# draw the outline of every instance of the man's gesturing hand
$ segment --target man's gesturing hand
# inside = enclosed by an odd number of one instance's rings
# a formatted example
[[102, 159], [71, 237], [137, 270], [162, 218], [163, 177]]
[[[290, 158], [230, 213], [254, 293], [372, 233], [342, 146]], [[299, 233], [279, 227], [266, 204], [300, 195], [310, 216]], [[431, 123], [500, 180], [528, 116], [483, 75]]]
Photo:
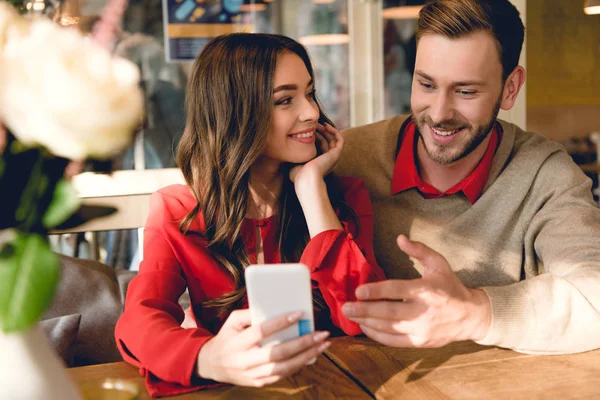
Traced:
[[385, 345], [396, 347], [439, 347], [454, 341], [483, 339], [489, 330], [491, 315], [489, 300], [485, 292], [479, 289], [472, 289], [465, 287], [455, 274], [444, 257], [422, 243], [411, 241], [401, 234], [397, 240], [399, 248], [424, 266], [423, 278], [411, 280], [390, 280], [362, 285], [356, 289], [357, 302], [346, 303], [343, 308], [343, 312], [347, 317], [360, 324], [364, 333], [372, 339]]

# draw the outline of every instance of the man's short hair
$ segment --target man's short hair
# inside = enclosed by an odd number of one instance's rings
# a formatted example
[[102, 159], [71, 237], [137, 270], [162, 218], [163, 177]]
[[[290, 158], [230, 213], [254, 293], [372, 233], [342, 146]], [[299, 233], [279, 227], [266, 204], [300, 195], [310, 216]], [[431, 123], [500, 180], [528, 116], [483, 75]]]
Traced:
[[509, 0], [438, 0], [427, 4], [420, 12], [418, 23], [417, 42], [426, 34], [438, 34], [449, 38], [456, 39], [478, 32], [487, 32], [495, 39], [503, 69], [502, 77], [504, 82], [518, 64], [524, 40], [524, 26], [518, 10]]

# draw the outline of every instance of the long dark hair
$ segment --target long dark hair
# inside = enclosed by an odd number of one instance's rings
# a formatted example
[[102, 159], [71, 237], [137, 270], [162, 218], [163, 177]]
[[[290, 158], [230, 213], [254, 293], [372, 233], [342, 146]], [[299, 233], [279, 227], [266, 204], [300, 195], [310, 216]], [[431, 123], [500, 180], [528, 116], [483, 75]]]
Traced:
[[[222, 297], [205, 301], [204, 306], [219, 307], [218, 315], [227, 314], [240, 307], [245, 296], [244, 269], [251, 263], [239, 231], [248, 209], [250, 169], [264, 152], [272, 114], [273, 81], [278, 56], [285, 52], [294, 53], [301, 58], [314, 82], [313, 68], [305, 48], [296, 41], [282, 35], [237, 33], [217, 37], [207, 44], [195, 61], [189, 81], [186, 101], [187, 119], [185, 130], [177, 150], [177, 163], [194, 195], [197, 203], [180, 224], [182, 234], [198, 233], [204, 236], [213, 255], [231, 276], [235, 284], [235, 289]], [[281, 262], [298, 262], [310, 238], [302, 210], [289, 177], [285, 174], [278, 210], [278, 230], [280, 258]], [[356, 218], [352, 210], [346, 206], [332, 176], [325, 177], [332, 206], [338, 210], [341, 218]], [[201, 211], [205, 226], [205, 232], [190, 232], [189, 227]], [[331, 122], [320, 107], [319, 123]], [[316, 305], [322, 307], [324, 302], [317, 296]]]

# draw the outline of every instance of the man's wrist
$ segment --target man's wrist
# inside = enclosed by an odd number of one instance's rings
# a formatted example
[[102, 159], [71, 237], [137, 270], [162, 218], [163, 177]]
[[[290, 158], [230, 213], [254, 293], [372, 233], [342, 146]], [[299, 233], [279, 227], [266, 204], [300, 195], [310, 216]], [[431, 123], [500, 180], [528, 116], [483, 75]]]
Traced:
[[479, 341], [485, 338], [487, 335], [491, 326], [491, 304], [488, 295], [481, 289], [469, 289], [472, 296], [473, 314], [472, 312], [473, 322], [474, 322], [472, 332], [469, 339], [473, 341]]

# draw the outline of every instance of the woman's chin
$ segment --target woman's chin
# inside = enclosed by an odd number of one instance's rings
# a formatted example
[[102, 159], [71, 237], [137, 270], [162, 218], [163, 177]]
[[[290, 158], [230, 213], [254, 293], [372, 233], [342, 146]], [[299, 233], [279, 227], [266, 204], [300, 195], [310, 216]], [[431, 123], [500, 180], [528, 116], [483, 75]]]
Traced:
[[297, 153], [291, 156], [290, 159], [286, 162], [293, 164], [304, 164], [316, 158], [317, 156], [316, 148], [312, 150], [314, 151], [307, 152]]

